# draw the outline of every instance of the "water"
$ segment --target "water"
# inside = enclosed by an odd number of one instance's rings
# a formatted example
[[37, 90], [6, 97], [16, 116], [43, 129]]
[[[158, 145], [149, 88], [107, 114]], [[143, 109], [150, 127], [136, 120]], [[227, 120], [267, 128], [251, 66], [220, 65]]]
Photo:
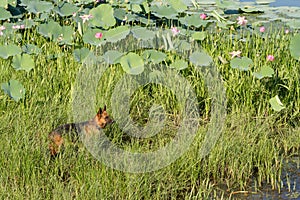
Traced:
[[[300, 7], [300, 0], [276, 0], [276, 1], [269, 4], [271, 6], [277, 7], [284, 6], [289, 6]], [[240, 2], [255, 2], [255, 0], [240, 0]]]
[[278, 0], [275, 2], [270, 4], [270, 6], [278, 7], [279, 6], [293, 6], [300, 7], [300, 0]]
[[250, 193], [240, 194], [232, 196], [237, 199], [250, 200], [275, 200], [273, 199], [280, 200], [299, 200], [300, 198], [300, 157], [292, 157], [285, 161], [281, 177], [281, 180], [282, 178], [280, 194], [278, 191], [271, 188], [270, 184], [265, 183], [259, 190], [256, 190], [254, 185], [253, 184], [251, 188], [249, 188]]

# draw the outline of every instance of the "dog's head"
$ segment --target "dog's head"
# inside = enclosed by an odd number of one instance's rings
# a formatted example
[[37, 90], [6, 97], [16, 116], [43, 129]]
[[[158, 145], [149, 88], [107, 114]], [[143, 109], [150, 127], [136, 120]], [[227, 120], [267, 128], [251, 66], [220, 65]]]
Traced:
[[107, 127], [105, 126], [114, 122], [109, 115], [106, 110], [106, 105], [102, 108], [104, 109], [100, 108], [99, 109], [97, 113], [95, 118], [96, 120], [97, 125], [101, 128], [103, 128]]

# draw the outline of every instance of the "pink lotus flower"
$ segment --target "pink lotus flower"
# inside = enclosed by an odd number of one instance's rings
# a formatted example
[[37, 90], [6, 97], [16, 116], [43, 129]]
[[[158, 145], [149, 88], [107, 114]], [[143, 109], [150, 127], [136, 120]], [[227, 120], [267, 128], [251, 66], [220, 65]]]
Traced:
[[261, 26], [259, 30], [261, 33], [265, 32], [265, 27], [263, 26], [262, 27]]
[[245, 16], [241, 16], [243, 17], [239, 16], [237, 19], [238, 22], [236, 23], [243, 26], [247, 24], [248, 20], [246, 20]]
[[86, 14], [79, 17], [83, 20], [83, 24], [84, 23], [92, 18], [93, 16], [90, 14], [86, 15], [88, 14]]
[[4, 26], [0, 26], [0, 36], [3, 36], [4, 34], [2, 31], [6, 29]]
[[203, 13], [201, 15], [200, 13], [200, 18], [204, 20], [207, 19], [207, 15]]
[[103, 35], [101, 32], [97, 32], [95, 35], [95, 38], [100, 39], [104, 36]]
[[274, 61], [274, 59], [275, 59], [273, 55], [268, 55], [267, 57], [267, 61]]
[[13, 24], [12, 29], [20, 29], [20, 25], [14, 25]]
[[180, 32], [179, 28], [178, 30], [177, 27], [172, 27], [171, 30], [173, 34], [173, 36], [175, 36], [179, 34]]
[[12, 29], [25, 29], [25, 25], [14, 25], [13, 24]]
[[239, 50], [237, 51], [233, 51], [229, 53], [232, 57], [231, 58], [231, 59], [235, 57], [240, 57], [240, 54], [243, 53]]

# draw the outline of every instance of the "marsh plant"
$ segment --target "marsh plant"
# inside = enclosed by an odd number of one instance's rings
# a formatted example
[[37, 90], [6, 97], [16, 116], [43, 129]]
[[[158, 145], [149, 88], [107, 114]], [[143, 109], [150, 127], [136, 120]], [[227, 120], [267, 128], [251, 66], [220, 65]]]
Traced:
[[[300, 39], [296, 8], [271, 9], [266, 6], [244, 4], [233, 1], [216, 1], [204, 4], [194, 1], [153, 0], [117, 1], [100, 1], [88, 0], [72, 1], [8, 0], [0, 3], [0, 66], [1, 73], [0, 114], [0, 161], [0, 199], [95, 199], [218, 199], [231, 198], [238, 193], [255, 192], [264, 185], [270, 185], [272, 189], [280, 192], [285, 189], [282, 176], [283, 162], [286, 158], [299, 155], [300, 134], [299, 123], [300, 93]], [[73, 121], [84, 121], [90, 118], [100, 106], [105, 105], [117, 122], [101, 132], [101, 136], [90, 143], [66, 141], [64, 149], [55, 159], [51, 159], [47, 147], [47, 134], [58, 125]], [[298, 194], [295, 187], [289, 190], [294, 196]]]

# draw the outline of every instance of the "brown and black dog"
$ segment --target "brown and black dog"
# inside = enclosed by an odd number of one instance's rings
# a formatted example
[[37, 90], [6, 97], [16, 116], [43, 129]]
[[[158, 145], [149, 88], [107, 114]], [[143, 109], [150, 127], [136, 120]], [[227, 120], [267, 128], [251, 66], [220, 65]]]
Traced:
[[113, 121], [108, 114], [106, 110], [106, 106], [104, 106], [103, 111], [100, 107], [95, 117], [88, 121], [77, 123], [70, 123], [62, 125], [53, 130], [51, 133], [49, 133], [48, 137], [50, 141], [49, 148], [51, 155], [54, 156], [58, 154], [64, 142], [64, 134], [72, 132], [75, 133], [75, 137], [79, 137], [79, 133], [83, 133], [88, 135], [93, 133], [100, 129], [104, 129], [107, 125], [113, 122]]

